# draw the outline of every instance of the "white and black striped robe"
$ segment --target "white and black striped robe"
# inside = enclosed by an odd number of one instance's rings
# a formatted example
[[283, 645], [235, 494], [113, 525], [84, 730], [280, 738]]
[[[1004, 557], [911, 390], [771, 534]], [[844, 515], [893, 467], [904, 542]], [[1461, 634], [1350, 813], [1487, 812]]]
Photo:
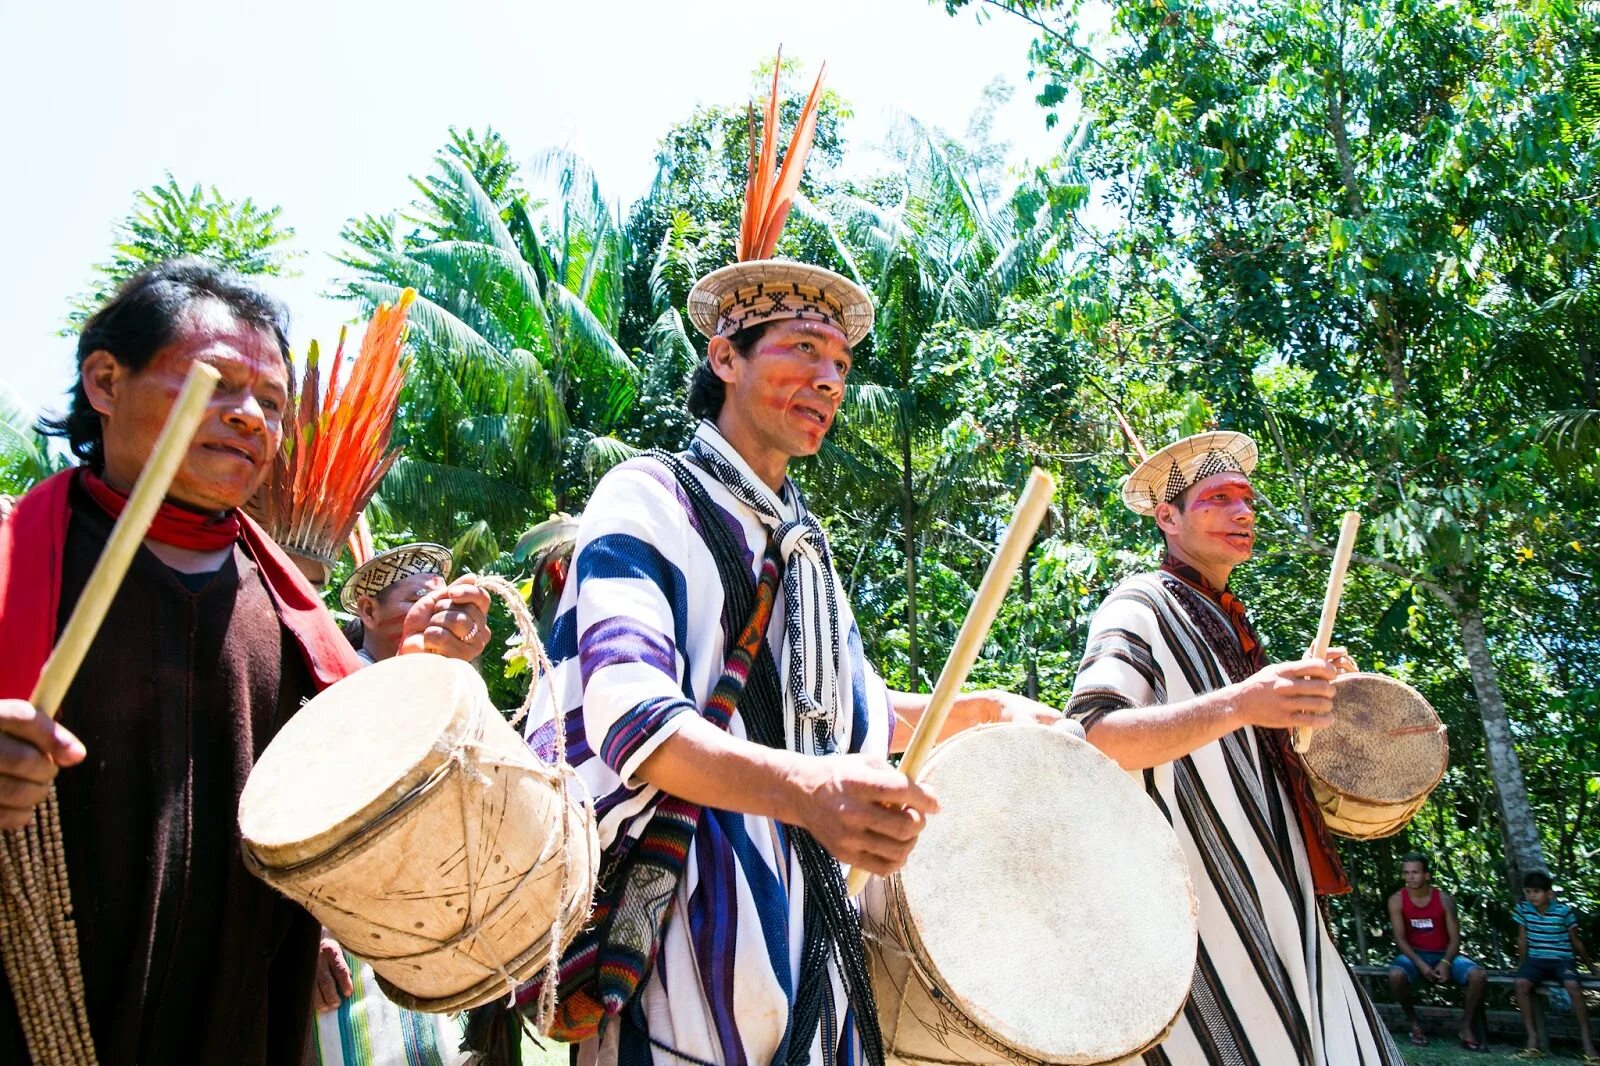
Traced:
[[[1395, 1044], [1333, 944], [1317, 901], [1301, 828], [1262, 737], [1246, 727], [1172, 762], [1139, 772], [1148, 793], [1175, 828], [1191, 869], [1198, 901], [1199, 952], [1189, 1001], [1171, 1037], [1145, 1056], [1145, 1063], [1221, 1066], [1404, 1066]], [[1123, 708], [1180, 702], [1250, 676], [1253, 670], [1232, 625], [1215, 601], [1167, 572], [1130, 577], [1114, 590], [1093, 618], [1086, 654], [1077, 676], [1069, 710], [1089, 731], [1098, 720]], [[1128, 980], [1137, 981], [1138, 960], [1129, 960]]]

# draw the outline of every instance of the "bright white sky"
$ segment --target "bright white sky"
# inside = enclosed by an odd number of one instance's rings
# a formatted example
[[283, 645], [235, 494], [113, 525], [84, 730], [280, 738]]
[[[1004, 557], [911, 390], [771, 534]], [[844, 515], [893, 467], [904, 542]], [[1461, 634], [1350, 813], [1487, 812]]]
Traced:
[[350, 216], [402, 206], [411, 198], [407, 176], [424, 172], [450, 126], [499, 129], [525, 159], [550, 146], [571, 146], [591, 162], [607, 195], [626, 205], [644, 192], [653, 174], [657, 139], [698, 105], [747, 99], [753, 70], [780, 44], [809, 70], [827, 59], [829, 85], [855, 105], [851, 144], [877, 143], [896, 112], [960, 133], [989, 81], [1002, 74], [1017, 91], [996, 119], [994, 137], [1012, 145], [1014, 158], [1045, 159], [1057, 146], [1025, 81], [1030, 27], [1009, 16], [951, 18], [925, 0], [803, 0], [792, 5], [711, 0], [499, 0], [355, 2], [348, 0], [93, 0], [0, 0], [0, 143], [6, 146], [0, 180], [7, 243], [0, 309], [7, 337], [0, 374], [38, 407], [58, 408], [72, 375], [73, 341], [57, 336], [71, 296], [83, 290], [92, 264], [107, 257], [113, 223], [129, 211], [133, 192], [173, 173], [182, 185], [216, 185], [227, 196], [283, 206], [282, 221], [295, 229], [301, 276], [279, 287], [292, 309], [297, 350], [313, 335], [331, 342], [351, 308], [326, 300], [340, 225]]

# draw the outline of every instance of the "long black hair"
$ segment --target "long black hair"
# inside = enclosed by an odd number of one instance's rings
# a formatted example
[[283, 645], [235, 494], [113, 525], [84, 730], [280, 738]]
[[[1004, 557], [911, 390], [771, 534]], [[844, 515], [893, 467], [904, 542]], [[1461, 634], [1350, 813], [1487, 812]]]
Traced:
[[65, 438], [72, 452], [91, 467], [99, 469], [104, 463], [101, 417], [89, 402], [82, 378], [82, 366], [89, 355], [100, 350], [108, 351], [119, 364], [136, 372], [142, 370], [160, 349], [173, 341], [182, 317], [191, 306], [208, 299], [224, 304], [239, 322], [271, 332], [286, 362], [289, 358], [287, 310], [280, 301], [251, 284], [245, 277], [200, 257], [183, 257], [152, 266], [123, 283], [114, 297], [86, 322], [78, 340], [76, 357], [78, 369], [67, 414], [57, 419], [42, 419], [38, 429], [48, 435]]

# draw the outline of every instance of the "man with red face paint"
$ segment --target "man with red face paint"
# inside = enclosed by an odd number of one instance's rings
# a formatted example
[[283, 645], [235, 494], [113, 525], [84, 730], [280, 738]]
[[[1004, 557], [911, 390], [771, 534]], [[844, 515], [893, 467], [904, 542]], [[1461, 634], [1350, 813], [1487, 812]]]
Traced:
[[[307, 1048], [317, 936], [315, 920], [246, 872], [239, 856], [236, 803], [255, 758], [305, 699], [361, 665], [315, 593], [281, 550], [240, 509], [264, 478], [279, 447], [289, 382], [286, 316], [280, 304], [239, 277], [193, 258], [161, 264], [130, 280], [83, 328], [71, 408], [55, 428], [83, 463], [28, 492], [0, 526], [0, 762], [0, 828], [22, 826], [55, 782], [89, 1021], [101, 1064], [299, 1064]], [[214, 398], [162, 506], [54, 723], [25, 702], [49, 649], [77, 600], [192, 364], [204, 361], [221, 374]], [[471, 660], [487, 644], [486, 593], [460, 582], [419, 600], [405, 621], [401, 652], [429, 650]], [[0, 999], [0, 1063], [29, 1062], [9, 985]]]
[[[777, 84], [765, 120], [767, 144], [752, 172], [738, 262], [702, 277], [689, 293], [689, 317], [707, 338], [706, 356], [689, 385], [688, 408], [701, 421], [684, 453], [651, 453], [615, 467], [598, 484], [579, 523], [575, 551], [547, 646], [556, 671], [530, 719], [532, 744], [547, 752], [559, 728], [572, 764], [594, 797], [607, 881], [596, 900], [596, 919], [569, 955], [598, 975], [593, 989], [564, 975], [557, 1035], [578, 1042], [579, 1064], [884, 1062], [856, 905], [847, 897], [841, 862], [886, 875], [903, 865], [938, 800], [885, 761], [898, 722], [918, 719], [928, 698], [889, 691], [868, 661], [823, 528], [789, 474], [791, 461], [818, 453], [838, 414], [858, 346], [872, 329], [873, 304], [862, 286], [823, 267], [772, 258], [812, 126], [803, 114], [779, 179], [774, 173]], [[1001, 692], [961, 699], [953, 716], [962, 723], [1010, 717], [1060, 721], [1058, 712]]]
[[1397, 1048], [1332, 943], [1317, 897], [1350, 889], [1289, 737], [1292, 728], [1325, 726], [1331, 714], [1334, 676], [1356, 668], [1344, 650], [1270, 666], [1243, 605], [1229, 589], [1229, 575], [1252, 555], [1255, 534], [1254, 443], [1241, 433], [1213, 432], [1181, 440], [1150, 457], [1135, 470], [1122, 490], [1126, 506], [1154, 519], [1164, 539], [1165, 557], [1159, 571], [1134, 576], [1118, 585], [1095, 614], [1067, 713], [1083, 723], [1090, 741], [1140, 778], [1177, 833], [1196, 887], [1200, 945], [1190, 998], [1171, 1036], [1144, 1057], [1147, 1063], [1218, 1066], [1248, 1062], [1335, 1066], [1358, 1062], [1402, 1066]]

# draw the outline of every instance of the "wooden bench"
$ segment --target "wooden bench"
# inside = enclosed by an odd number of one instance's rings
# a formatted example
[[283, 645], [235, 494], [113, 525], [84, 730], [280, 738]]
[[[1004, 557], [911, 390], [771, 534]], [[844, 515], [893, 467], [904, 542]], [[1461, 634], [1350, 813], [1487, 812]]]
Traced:
[[[1388, 981], [1389, 965], [1352, 965], [1351, 970], [1359, 978], [1378, 985], [1369, 989], [1375, 1005], [1393, 1032], [1406, 1032], [1408, 1027], [1402, 1007], [1390, 1000]], [[1580, 1041], [1576, 1019], [1569, 1016], [1546, 1021], [1545, 996], [1535, 994], [1532, 999], [1535, 1031], [1541, 1050], [1550, 1051], [1550, 1035], [1575, 1042]], [[1523, 1043], [1525, 1031], [1519, 1010], [1486, 1010], [1477, 1025], [1483, 1038], [1498, 1036], [1509, 1042]], [[1417, 1005], [1418, 1018], [1438, 1028], [1459, 1029], [1464, 1007], [1445, 1007]], [[1488, 987], [1508, 990], [1514, 1000], [1514, 971], [1486, 969]], [[1580, 984], [1587, 991], [1600, 990], [1600, 977], [1580, 975]], [[1596, 1026], [1600, 1019], [1591, 1017], [1591, 1034], [1600, 1033]]]

